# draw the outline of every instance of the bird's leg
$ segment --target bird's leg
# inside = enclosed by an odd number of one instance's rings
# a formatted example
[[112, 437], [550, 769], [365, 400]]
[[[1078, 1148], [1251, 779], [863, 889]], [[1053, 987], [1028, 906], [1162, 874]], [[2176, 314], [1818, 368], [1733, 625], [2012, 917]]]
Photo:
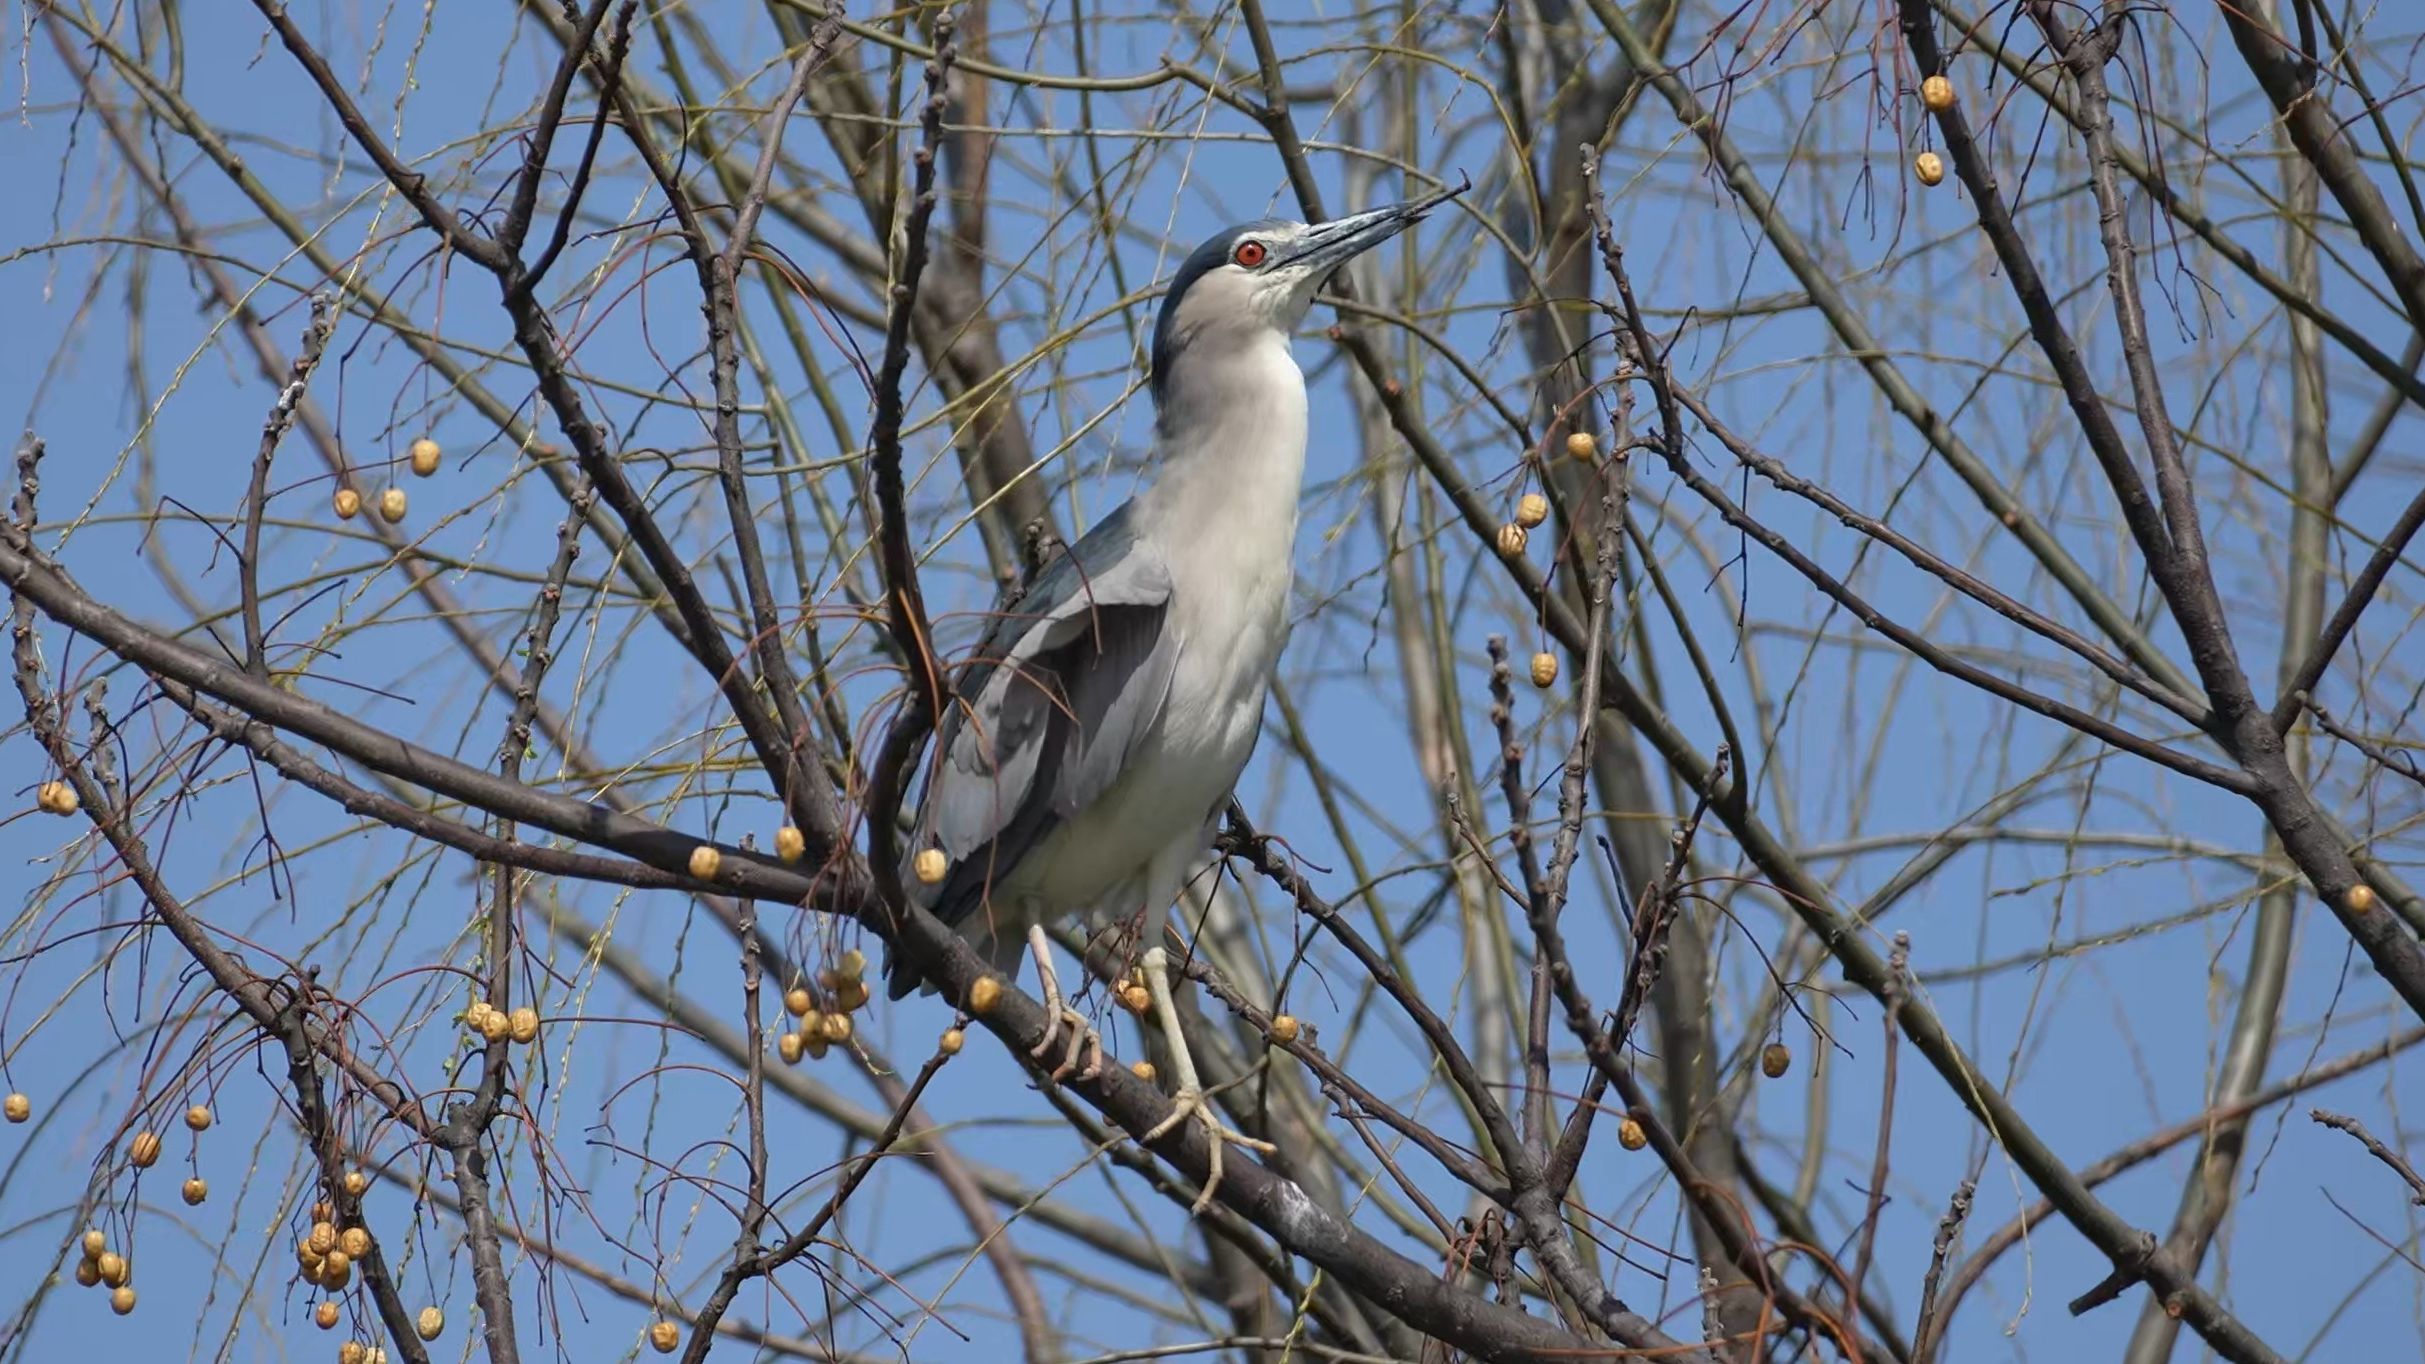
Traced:
[[[1029, 926], [1028, 935], [1032, 955], [1037, 965], [1047, 1023], [1043, 1037], [1031, 1051], [1031, 1057], [1041, 1064], [1066, 1023], [1071, 1031], [1064, 1057], [1049, 1075], [1056, 1084], [1076, 1069], [1081, 1082], [1093, 1081], [1100, 1072], [1104, 1054], [1100, 1037], [1081, 1014], [1065, 1004], [1052, 962], [1049, 942], [1041, 924]], [[1083, 1068], [1078, 1067], [1081, 1055], [1087, 1058]]]
[[1141, 1139], [1151, 1143], [1191, 1117], [1205, 1128], [1208, 1141], [1208, 1179], [1191, 1206], [1191, 1215], [1200, 1216], [1210, 1204], [1222, 1179], [1224, 1144], [1236, 1144], [1267, 1155], [1276, 1149], [1271, 1143], [1247, 1137], [1224, 1126], [1215, 1118], [1196, 1074], [1168, 983], [1168, 961], [1163, 949], [1157, 946], [1146, 951], [1139, 964], [1169, 1053], [1177, 1088], [1172, 1097], [1173, 1111]]

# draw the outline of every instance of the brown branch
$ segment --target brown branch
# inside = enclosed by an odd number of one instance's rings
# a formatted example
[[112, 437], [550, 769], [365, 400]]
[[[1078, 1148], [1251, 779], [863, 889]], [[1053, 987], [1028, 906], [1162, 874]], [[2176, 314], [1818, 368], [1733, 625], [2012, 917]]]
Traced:
[[2311, 1119], [2321, 1125], [2344, 1132], [2360, 1143], [2369, 1154], [2395, 1172], [2410, 1189], [2412, 1204], [2425, 1206], [2425, 1180], [2401, 1153], [2387, 1146], [2372, 1135], [2357, 1118], [2318, 1108], [2310, 1110]]

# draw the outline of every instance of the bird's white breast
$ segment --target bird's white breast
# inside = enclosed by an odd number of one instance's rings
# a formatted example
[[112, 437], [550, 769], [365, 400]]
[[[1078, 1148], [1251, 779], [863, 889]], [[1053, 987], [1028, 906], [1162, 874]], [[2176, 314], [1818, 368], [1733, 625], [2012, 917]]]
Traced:
[[1269, 682], [1286, 638], [1298, 501], [1301, 494], [1307, 427], [1303, 378], [1283, 339], [1192, 378], [1219, 390], [1190, 407], [1204, 417], [1161, 442], [1159, 476], [1137, 501], [1139, 538], [1166, 562], [1173, 588], [1166, 623], [1181, 650], [1165, 703], [1122, 777], [1104, 797], [1057, 832], [1035, 858], [1027, 891], [1062, 911], [1089, 906], [1105, 916], [1165, 907], [1185, 866], [1198, 858], [1207, 821], [1234, 787], [1255, 747]]

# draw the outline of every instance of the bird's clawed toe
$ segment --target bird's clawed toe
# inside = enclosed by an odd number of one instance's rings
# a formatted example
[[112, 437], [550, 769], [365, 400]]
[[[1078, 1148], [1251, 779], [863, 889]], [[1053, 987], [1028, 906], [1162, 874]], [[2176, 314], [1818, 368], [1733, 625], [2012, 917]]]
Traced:
[[1214, 1200], [1224, 1174], [1224, 1146], [1236, 1145], [1266, 1156], [1277, 1149], [1272, 1143], [1246, 1136], [1223, 1125], [1214, 1115], [1207, 1096], [1193, 1087], [1183, 1089], [1172, 1096], [1173, 1110], [1142, 1137], [1142, 1143], [1151, 1143], [1166, 1135], [1184, 1121], [1193, 1120], [1205, 1129], [1208, 1147], [1206, 1181], [1190, 1208], [1191, 1216], [1201, 1216]]
[[1048, 1014], [1045, 1033], [1029, 1054], [1039, 1065], [1044, 1063], [1066, 1029], [1067, 1039], [1061, 1058], [1048, 1074], [1047, 1079], [1055, 1085], [1074, 1076], [1082, 1083], [1092, 1082], [1101, 1072], [1105, 1055], [1101, 1036], [1078, 1010], [1063, 1006]]

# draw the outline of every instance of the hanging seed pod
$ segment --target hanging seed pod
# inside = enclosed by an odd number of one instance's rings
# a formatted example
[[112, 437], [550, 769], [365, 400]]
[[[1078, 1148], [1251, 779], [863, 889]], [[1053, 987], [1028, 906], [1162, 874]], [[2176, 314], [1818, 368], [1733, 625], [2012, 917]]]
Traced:
[[20, 1124], [29, 1120], [32, 1114], [31, 1098], [22, 1092], [10, 1092], [0, 1104], [0, 1111], [9, 1123]]
[[368, 1176], [362, 1170], [354, 1169], [347, 1172], [341, 1181], [344, 1192], [349, 1195], [358, 1198], [366, 1192], [369, 1186]]
[[1956, 93], [1951, 80], [1942, 74], [1929, 76], [1923, 80], [1920, 90], [1922, 102], [1927, 109], [1933, 112], [1943, 112], [1953, 107], [1956, 99]]
[[1642, 1123], [1632, 1116], [1627, 1116], [1621, 1122], [1619, 1129], [1619, 1142], [1625, 1150], [1638, 1151], [1644, 1148], [1648, 1142], [1647, 1133]]
[[679, 1326], [671, 1321], [662, 1319], [653, 1323], [648, 1330], [649, 1343], [658, 1353], [672, 1354], [679, 1346], [681, 1337]]
[[129, 1144], [128, 1157], [131, 1164], [137, 1168], [147, 1168], [156, 1163], [161, 1152], [161, 1140], [155, 1132], [146, 1130], [137, 1132]]
[[536, 1041], [540, 1028], [540, 1019], [535, 1010], [527, 1005], [513, 1009], [508, 1019], [508, 1032], [513, 1042], [526, 1045]]
[[913, 860], [913, 873], [921, 884], [932, 885], [939, 884], [947, 874], [949, 865], [947, 857], [940, 849], [928, 848], [919, 852]]
[[96, 1229], [89, 1229], [81, 1236], [80, 1245], [83, 1256], [88, 1259], [97, 1259], [107, 1248], [107, 1242], [103, 1233]]
[[777, 1053], [785, 1065], [798, 1065], [802, 1059], [804, 1054], [804, 1040], [799, 1032], [785, 1032], [777, 1038]]
[[1772, 1079], [1783, 1077], [1791, 1067], [1792, 1055], [1790, 1049], [1781, 1042], [1768, 1044], [1763, 1050], [1760, 1065], [1763, 1075]]
[[1521, 524], [1511, 522], [1501, 526], [1496, 533], [1495, 541], [1498, 552], [1504, 557], [1515, 558], [1522, 556], [1526, 549], [1529, 537], [1527, 529]]
[[315, 1325], [324, 1330], [334, 1329], [338, 1325], [341, 1318], [341, 1307], [335, 1299], [324, 1299], [314, 1308], [313, 1317]]
[[412, 442], [409, 449], [410, 466], [416, 475], [425, 478], [433, 475], [438, 471], [443, 451], [436, 441], [425, 436]]
[[1269, 1035], [1274, 1042], [1284, 1046], [1295, 1042], [1300, 1034], [1301, 1026], [1298, 1019], [1288, 1014], [1278, 1014], [1272, 1018], [1269, 1031]]
[[1544, 651], [1534, 653], [1530, 662], [1530, 680], [1536, 688], [1546, 689], [1556, 682], [1559, 671], [1559, 663], [1555, 654]]
[[1586, 431], [1575, 431], [1566, 438], [1566, 451], [1571, 458], [1589, 461], [1597, 455], [1597, 440], [1593, 433]]
[[1000, 1000], [1002, 984], [999, 978], [989, 974], [979, 978], [971, 986], [968, 999], [968, 1008], [972, 1014], [981, 1016], [990, 1012]]
[[790, 864], [801, 860], [806, 850], [805, 837], [800, 829], [786, 824], [778, 829], [775, 836], [775, 846], [779, 859]]
[[688, 870], [693, 877], [702, 880], [714, 880], [721, 869], [721, 851], [710, 845], [698, 845], [689, 855]]
[[121, 1285], [115, 1288], [110, 1297], [111, 1310], [117, 1315], [124, 1316], [131, 1314], [135, 1308], [137, 1300], [135, 1291], [130, 1287]]
[[208, 1184], [202, 1177], [191, 1177], [184, 1181], [181, 1187], [181, 1198], [188, 1206], [199, 1206], [206, 1201], [208, 1194]]
[[359, 1260], [366, 1256], [371, 1248], [372, 1240], [365, 1228], [357, 1226], [343, 1229], [339, 1234], [337, 1241], [338, 1249], [352, 1259]]
[[1157, 1071], [1152, 1062], [1145, 1060], [1139, 1060], [1131, 1065], [1130, 1069], [1132, 1074], [1138, 1079], [1147, 1083], [1153, 1083], [1157, 1076]]
[[958, 1028], [946, 1029], [939, 1039], [938, 1049], [945, 1056], [957, 1055], [964, 1047], [964, 1032]]
[[444, 1328], [444, 1315], [442, 1309], [435, 1305], [423, 1307], [417, 1315], [415, 1323], [416, 1334], [424, 1341], [436, 1340], [442, 1333]]
[[124, 1285], [130, 1276], [130, 1267], [124, 1257], [116, 1251], [104, 1251], [95, 1261], [98, 1276], [101, 1281], [113, 1287]]
[[353, 520], [360, 514], [362, 507], [362, 500], [358, 491], [351, 488], [339, 488], [332, 497], [334, 513], [342, 520]]
[[401, 523], [408, 513], [408, 496], [402, 488], [390, 486], [380, 494], [379, 511], [382, 518], [391, 525]]
[[1515, 524], [1524, 528], [1538, 527], [1546, 521], [1551, 507], [1546, 497], [1538, 493], [1526, 493], [1519, 501], [1515, 517]]
[[1942, 182], [1945, 176], [1945, 168], [1942, 158], [1934, 151], [1923, 151], [1914, 158], [1913, 168], [1916, 178], [1925, 186], [1933, 187]]
[[70, 816], [76, 813], [80, 806], [80, 799], [72, 786], [63, 781], [54, 780], [42, 783], [37, 789], [37, 808], [44, 812], [61, 816]]
[[94, 1287], [100, 1283], [98, 1264], [93, 1259], [80, 1259], [73, 1273], [75, 1281], [80, 1287]]
[[213, 1123], [213, 1114], [207, 1106], [197, 1104], [189, 1108], [184, 1116], [184, 1120], [189, 1129], [197, 1133], [207, 1130]]

